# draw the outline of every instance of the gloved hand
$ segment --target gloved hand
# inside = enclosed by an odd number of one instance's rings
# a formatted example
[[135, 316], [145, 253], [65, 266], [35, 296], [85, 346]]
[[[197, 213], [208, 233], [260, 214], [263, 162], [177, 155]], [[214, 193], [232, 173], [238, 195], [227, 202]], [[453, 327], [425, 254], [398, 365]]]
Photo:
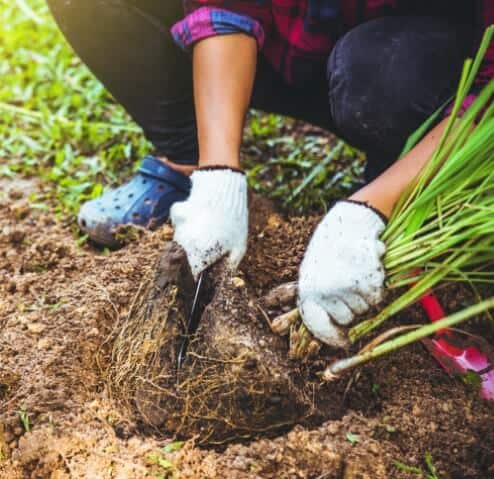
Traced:
[[214, 168], [197, 169], [191, 176], [192, 187], [190, 195], [186, 201], [173, 204], [170, 213], [170, 218], [175, 228], [174, 239], [185, 250], [193, 274], [196, 279], [199, 273], [226, 255], [230, 267], [236, 268], [246, 252], [248, 227], [247, 182], [245, 173], [227, 168]]
[[348, 341], [345, 329], [354, 319], [356, 315], [366, 312], [370, 306], [378, 304], [382, 300], [383, 288], [385, 276], [381, 258], [385, 252], [385, 244], [378, 239], [385, 227], [385, 222], [377, 212], [365, 204], [349, 201], [339, 201], [327, 214], [318, 226], [309, 244], [299, 271], [299, 296], [298, 303], [304, 323], [314, 336], [327, 344], [337, 347], [345, 347]]

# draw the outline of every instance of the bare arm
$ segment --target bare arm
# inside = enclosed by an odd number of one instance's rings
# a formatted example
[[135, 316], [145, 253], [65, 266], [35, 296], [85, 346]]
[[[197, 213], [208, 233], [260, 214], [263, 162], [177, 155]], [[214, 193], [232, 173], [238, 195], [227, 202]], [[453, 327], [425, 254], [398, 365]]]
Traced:
[[[257, 45], [255, 39], [245, 34], [232, 34], [209, 37], [197, 43], [193, 50], [193, 73], [194, 93], [199, 149], [199, 166], [223, 166], [239, 168], [239, 155], [245, 117], [250, 101], [255, 77], [257, 57]], [[176, 171], [189, 175], [198, 167], [194, 165], [179, 165], [163, 157], [159, 158]]]
[[239, 155], [245, 116], [251, 97], [256, 69], [257, 47], [256, 42], [253, 38], [243, 34], [235, 34], [208, 38], [200, 42], [194, 47], [193, 58], [194, 88], [199, 147], [199, 166], [218, 165], [239, 168]]
[[389, 217], [394, 206], [403, 192], [428, 160], [438, 144], [448, 119], [444, 119], [433, 129], [406, 155], [395, 163], [376, 179], [351, 196], [351, 199], [368, 203]]

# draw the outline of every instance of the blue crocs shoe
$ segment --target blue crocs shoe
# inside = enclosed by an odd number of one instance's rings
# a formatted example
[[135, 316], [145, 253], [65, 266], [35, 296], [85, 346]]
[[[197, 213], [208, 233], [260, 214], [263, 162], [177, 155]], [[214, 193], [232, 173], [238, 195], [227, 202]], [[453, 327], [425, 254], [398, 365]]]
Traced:
[[112, 247], [118, 246], [119, 242], [115, 239], [115, 229], [122, 225], [132, 224], [150, 228], [155, 228], [161, 225], [168, 219], [170, 207], [176, 202], [185, 200], [188, 196], [191, 188], [190, 179], [186, 176], [173, 170], [153, 156], [146, 156], [141, 164], [135, 177], [127, 183], [114, 190], [104, 193], [101, 197], [88, 201], [81, 207], [78, 217], [78, 223], [82, 231], [86, 233], [93, 241], [101, 245]]

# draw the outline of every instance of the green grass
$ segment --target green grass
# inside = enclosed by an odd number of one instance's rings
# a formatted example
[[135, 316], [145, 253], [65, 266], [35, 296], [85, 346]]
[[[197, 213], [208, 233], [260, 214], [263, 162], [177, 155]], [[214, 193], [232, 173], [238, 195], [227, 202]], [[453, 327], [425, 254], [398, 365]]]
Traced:
[[31, 431], [31, 426], [29, 414], [25, 408], [22, 408], [19, 412], [18, 410], [19, 419], [26, 433]]
[[435, 465], [434, 465], [432, 456], [430, 452], [426, 452], [424, 459], [424, 461], [427, 471], [419, 467], [411, 466], [397, 460], [393, 461], [394, 466], [399, 470], [403, 472], [417, 475], [417, 477], [425, 479], [440, 479], [437, 473]]
[[272, 114], [267, 115], [254, 111], [250, 113], [244, 137], [243, 164], [247, 167], [250, 185], [253, 190], [277, 200], [290, 211], [297, 213], [303, 213], [311, 211], [325, 211], [334, 200], [347, 196], [356, 188], [362, 178], [364, 159], [362, 154], [333, 136], [295, 120]]
[[[0, 19], [2, 26], [0, 36], [0, 177], [33, 176], [41, 180], [44, 192], [31, 200], [39, 205], [48, 204], [63, 216], [74, 215], [83, 201], [101, 194], [103, 187], [116, 185], [129, 176], [142, 156], [153, 150], [141, 131], [74, 54], [57, 28], [43, 0], [0, 0]], [[334, 156], [335, 141], [318, 132], [304, 135], [294, 121], [273, 115], [262, 115], [254, 111], [249, 117], [244, 152], [245, 164], [249, 171], [249, 181], [253, 189], [279, 200], [292, 211], [325, 210], [330, 201], [351, 191], [362, 170], [362, 157], [346, 146], [342, 146]]]
[[[75, 213], [81, 201], [100, 194], [103, 185], [115, 184], [131, 172], [135, 160], [149, 150], [149, 145], [121, 107], [116, 104], [102, 86], [73, 54], [55, 25], [43, 0], [24, 0], [23, 2], [0, 0], [0, 19], [2, 26], [0, 37], [0, 152], [0, 175], [11, 176], [17, 174], [38, 176], [46, 186], [46, 196], [41, 200], [54, 200], [53, 205], [61, 212]], [[18, 5], [28, 5], [34, 13], [30, 17], [28, 11]]]

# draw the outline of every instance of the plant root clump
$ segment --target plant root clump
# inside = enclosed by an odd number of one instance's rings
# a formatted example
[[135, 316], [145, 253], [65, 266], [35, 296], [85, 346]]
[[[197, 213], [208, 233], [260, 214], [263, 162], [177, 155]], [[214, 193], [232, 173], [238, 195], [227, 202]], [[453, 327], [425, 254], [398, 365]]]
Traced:
[[133, 414], [141, 425], [166, 433], [173, 433], [180, 437], [194, 437], [201, 444], [219, 444], [234, 440], [251, 438], [261, 434], [274, 435], [297, 423], [315, 423], [336, 415], [334, 396], [338, 390], [337, 385], [323, 385], [316, 373], [323, 368], [315, 361], [309, 365], [289, 360], [287, 340], [272, 332], [246, 282], [234, 276], [220, 263], [210, 271], [206, 279], [208, 303], [204, 308], [198, 330], [190, 342], [187, 356], [180, 370], [176, 371], [176, 356], [183, 338], [195, 288], [185, 254], [177, 244], [168, 243], [152, 278], [142, 286], [129, 313], [116, 328], [109, 378], [109, 383], [113, 398]]

